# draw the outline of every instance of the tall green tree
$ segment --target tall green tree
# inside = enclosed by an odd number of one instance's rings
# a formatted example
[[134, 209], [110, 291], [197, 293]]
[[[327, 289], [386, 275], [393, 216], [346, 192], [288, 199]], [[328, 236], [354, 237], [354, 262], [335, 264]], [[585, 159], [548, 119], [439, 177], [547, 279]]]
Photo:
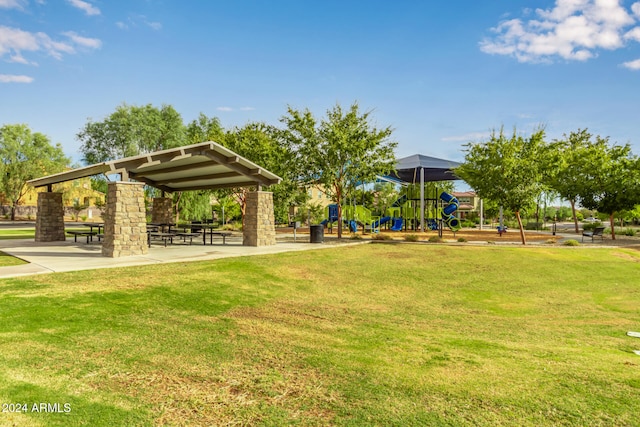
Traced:
[[94, 122], [90, 120], [77, 135], [77, 139], [82, 143], [80, 150], [84, 156], [84, 161], [89, 164], [97, 163], [175, 147], [187, 144], [185, 128], [180, 114], [170, 105], [163, 105], [159, 108], [155, 107], [150, 104], [143, 106], [133, 106], [125, 104], [117, 107], [115, 111], [102, 121]]
[[[282, 137], [282, 131], [272, 126], [258, 122], [251, 122], [241, 127], [237, 127], [226, 132], [223, 144], [230, 149], [282, 178], [282, 183], [270, 186], [269, 191], [273, 192], [274, 210], [277, 220], [283, 221], [287, 219], [288, 207], [296, 200], [300, 198], [300, 194], [304, 191], [297, 183], [299, 165], [295, 161], [295, 155], [291, 150], [291, 146], [286, 139]], [[233, 195], [240, 206], [244, 218], [247, 188], [232, 189]]]
[[[363, 182], [373, 182], [376, 176], [388, 174], [395, 166], [395, 157], [394, 153], [397, 143], [390, 139], [393, 130], [389, 127], [378, 129], [371, 122], [371, 111], [361, 113], [357, 103], [353, 103], [346, 111], [338, 104], [326, 113], [326, 118], [319, 122], [308, 109], [301, 111], [288, 107], [288, 115], [280, 119], [286, 126], [286, 137], [297, 155], [295, 160], [301, 167], [300, 177], [306, 185], [321, 184], [327, 193], [338, 206], [338, 223], [342, 224], [342, 203], [349, 199], [358, 185]], [[342, 225], [338, 230], [338, 237], [342, 238]]]
[[513, 211], [518, 222], [522, 243], [526, 245], [526, 238], [522, 222], [521, 211], [532, 206], [543, 189], [542, 180], [543, 170], [541, 160], [545, 145], [544, 139], [545, 133], [543, 129], [536, 130], [531, 136], [526, 138], [518, 134], [515, 129], [509, 138], [502, 128], [499, 133], [493, 132], [489, 141], [482, 143], [471, 143], [466, 145], [464, 163], [456, 169], [455, 173], [475, 189], [478, 196], [486, 200], [493, 201]]
[[186, 137], [189, 144], [195, 144], [208, 141], [211, 141], [219, 143], [224, 143], [225, 131], [222, 126], [220, 120], [216, 117], [208, 117], [204, 114], [200, 113], [199, 117], [191, 122], [186, 127]]
[[635, 205], [640, 204], [640, 159], [632, 153], [629, 145], [620, 146], [616, 145], [610, 146], [607, 139], [599, 139], [599, 143], [595, 147], [596, 153], [589, 157], [589, 174], [578, 195], [579, 203], [587, 209], [594, 209], [609, 216], [612, 237], [615, 241], [615, 213], [634, 209]]
[[70, 161], [65, 155], [60, 144], [52, 145], [48, 137], [41, 133], [31, 131], [27, 125], [21, 124], [5, 125], [0, 128], [0, 190], [11, 205], [11, 219], [15, 221], [15, 210], [28, 190], [27, 181], [50, 174], [63, 171]]
[[599, 168], [600, 159], [606, 148], [607, 142], [598, 136], [593, 141], [593, 136], [585, 129], [578, 129], [578, 131], [572, 132], [562, 140], [556, 141], [549, 145], [548, 156], [546, 156], [544, 177], [546, 184], [562, 198], [569, 201], [576, 234], [579, 232], [578, 218], [576, 210], [576, 204], [579, 195], [587, 184], [595, 167]]

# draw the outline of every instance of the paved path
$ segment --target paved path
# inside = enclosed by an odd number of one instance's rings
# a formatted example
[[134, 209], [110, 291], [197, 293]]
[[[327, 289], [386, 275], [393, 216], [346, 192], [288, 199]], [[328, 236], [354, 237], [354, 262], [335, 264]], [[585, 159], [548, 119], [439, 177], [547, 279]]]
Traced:
[[[72, 237], [65, 242], [36, 242], [32, 239], [24, 240], [0, 240], [0, 251], [24, 260], [30, 263], [14, 266], [0, 267], [0, 278], [4, 278], [46, 273], [121, 267], [178, 262], [208, 260], [232, 257], [257, 255], [335, 247], [330, 244], [314, 244], [302, 242], [285, 242], [265, 247], [251, 247], [243, 246], [241, 237], [227, 239], [227, 245], [190, 245], [176, 244], [165, 247], [160, 245], [152, 246], [146, 255], [129, 256], [117, 258], [103, 257], [101, 253], [101, 245], [96, 242], [88, 244], [79, 242], [75, 243]], [[344, 245], [359, 244], [364, 242], [345, 242]]]

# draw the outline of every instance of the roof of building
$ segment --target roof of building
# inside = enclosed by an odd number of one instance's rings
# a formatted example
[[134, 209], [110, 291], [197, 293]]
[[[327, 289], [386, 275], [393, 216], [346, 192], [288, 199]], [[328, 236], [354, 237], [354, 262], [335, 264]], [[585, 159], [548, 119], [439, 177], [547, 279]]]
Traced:
[[253, 186], [261, 185], [267, 186], [279, 183], [281, 178], [265, 169], [215, 142], [210, 141], [197, 144], [189, 145], [96, 164], [28, 181], [35, 188], [100, 174], [120, 174], [122, 180], [135, 180], [167, 192]]

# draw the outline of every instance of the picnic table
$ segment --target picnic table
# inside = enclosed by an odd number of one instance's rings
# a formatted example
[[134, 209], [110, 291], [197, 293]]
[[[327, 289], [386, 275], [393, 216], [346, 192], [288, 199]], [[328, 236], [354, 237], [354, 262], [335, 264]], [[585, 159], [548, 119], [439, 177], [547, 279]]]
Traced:
[[[222, 237], [223, 244], [226, 244], [226, 237], [232, 236], [233, 232], [222, 230], [213, 230], [218, 227], [214, 224], [210, 224], [195, 222], [190, 223], [180, 224], [179, 227], [183, 229], [184, 233], [189, 237], [194, 237], [202, 234], [203, 238], [203, 245], [207, 245], [207, 235], [209, 235], [209, 244], [213, 246], [213, 236], [218, 236]], [[187, 232], [188, 229], [191, 232]]]

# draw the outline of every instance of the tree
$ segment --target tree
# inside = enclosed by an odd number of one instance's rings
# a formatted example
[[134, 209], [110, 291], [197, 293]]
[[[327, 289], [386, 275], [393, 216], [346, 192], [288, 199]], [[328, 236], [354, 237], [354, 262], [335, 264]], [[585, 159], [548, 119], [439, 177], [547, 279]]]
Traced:
[[389, 182], [381, 182], [374, 185], [374, 191], [375, 195], [374, 200], [374, 205], [378, 212], [380, 216], [384, 216], [387, 209], [398, 199], [399, 195], [395, 185]]
[[85, 163], [92, 164], [180, 146], [187, 143], [184, 124], [179, 113], [171, 105], [164, 105], [159, 109], [150, 104], [140, 107], [123, 104], [104, 120], [100, 122], [89, 121], [77, 135], [77, 139], [82, 143], [80, 150], [83, 154]]
[[[275, 127], [260, 122], [252, 122], [241, 127], [232, 129], [225, 134], [223, 145], [240, 155], [249, 159], [260, 166], [281, 177], [283, 181], [279, 184], [270, 186], [269, 189], [273, 194], [275, 220], [286, 221], [288, 208], [296, 200], [300, 199], [304, 189], [299, 186], [297, 180], [299, 175], [300, 165], [295, 162], [295, 156], [287, 139], [283, 137], [283, 132]], [[244, 219], [246, 196], [248, 188], [234, 188], [232, 192], [241, 209], [242, 214]]]
[[[373, 182], [376, 176], [388, 174], [395, 166], [394, 150], [397, 144], [389, 139], [392, 133], [390, 126], [379, 130], [370, 123], [371, 111], [360, 113], [358, 104], [354, 102], [346, 112], [338, 104], [327, 112], [327, 117], [318, 123], [309, 110], [299, 111], [289, 107], [287, 115], [280, 120], [286, 125], [286, 137], [296, 153], [296, 162], [302, 166], [300, 177], [306, 185], [322, 185], [327, 193], [338, 206], [338, 223], [342, 224], [342, 204], [351, 197], [352, 193], [361, 182]], [[342, 226], [338, 226], [338, 238], [342, 238]]]
[[615, 213], [627, 210], [633, 210], [636, 204], [640, 204], [640, 158], [632, 154], [630, 146], [608, 145], [608, 139], [599, 139], [598, 143], [594, 146], [595, 154], [589, 157], [589, 174], [578, 196], [579, 203], [586, 208], [596, 210], [609, 216], [612, 237], [615, 241]]
[[499, 133], [493, 132], [488, 142], [482, 143], [470, 143], [466, 145], [465, 162], [454, 172], [475, 189], [478, 196], [484, 199], [493, 201], [513, 211], [518, 222], [522, 243], [527, 244], [520, 212], [533, 205], [543, 188], [541, 183], [542, 169], [540, 160], [543, 153], [545, 133], [543, 129], [536, 130], [530, 137], [526, 138], [517, 134], [515, 128], [511, 137], [507, 137], [502, 128]]
[[0, 128], [0, 190], [9, 201], [11, 205], [11, 220], [15, 220], [15, 210], [28, 190], [26, 183], [28, 180], [63, 171], [65, 167], [69, 165], [69, 159], [65, 156], [60, 144], [52, 145], [46, 135], [37, 132], [33, 133], [27, 125], [17, 124], [15, 125], [5, 125]]
[[221, 125], [220, 120], [216, 117], [209, 118], [201, 112], [198, 118], [187, 125], [186, 130], [186, 137], [190, 145], [191, 144], [195, 144], [203, 142], [210, 141], [221, 143], [224, 141], [225, 131]]
[[570, 133], [564, 140], [554, 141], [549, 147], [545, 171], [545, 180], [547, 185], [570, 203], [576, 233], [579, 232], [578, 218], [576, 210], [576, 204], [579, 194], [587, 183], [593, 167], [598, 165], [599, 157], [606, 142], [599, 137], [593, 143], [591, 134], [586, 129]]

